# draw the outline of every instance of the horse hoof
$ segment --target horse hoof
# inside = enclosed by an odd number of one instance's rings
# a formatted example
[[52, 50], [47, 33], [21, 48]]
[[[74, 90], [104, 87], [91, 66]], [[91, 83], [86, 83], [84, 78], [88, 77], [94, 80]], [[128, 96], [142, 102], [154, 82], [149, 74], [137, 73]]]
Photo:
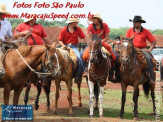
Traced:
[[90, 118], [93, 118], [94, 116], [95, 115], [90, 115]]
[[69, 117], [73, 117], [73, 113], [72, 112], [68, 114]]
[[119, 116], [118, 115], [117, 119], [123, 119], [123, 117]]
[[38, 110], [39, 109], [39, 105], [35, 105], [35, 110]]
[[50, 109], [50, 107], [47, 107], [47, 111], [51, 110]]
[[138, 121], [140, 119], [138, 117], [134, 117], [133, 120]]
[[57, 112], [56, 111], [52, 111], [53, 116], [54, 115], [57, 115]]
[[80, 103], [79, 102], [78, 107], [82, 107], [82, 103]]

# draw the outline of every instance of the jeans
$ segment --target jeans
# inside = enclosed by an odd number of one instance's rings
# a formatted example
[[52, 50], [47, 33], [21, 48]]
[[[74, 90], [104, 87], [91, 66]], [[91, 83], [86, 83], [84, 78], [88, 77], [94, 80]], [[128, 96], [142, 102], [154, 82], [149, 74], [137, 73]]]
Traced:
[[155, 81], [155, 77], [153, 69], [154, 67], [152, 60], [152, 57], [148, 52], [144, 51], [143, 52], [147, 61], [148, 66], [148, 70], [150, 73], [150, 78]]
[[75, 81], [79, 82], [79, 80], [81, 80], [83, 74], [84, 68], [84, 63], [81, 57], [80, 58], [80, 53], [77, 49], [77, 46], [72, 44], [70, 47], [75, 53], [77, 57], [77, 71], [75, 75]]

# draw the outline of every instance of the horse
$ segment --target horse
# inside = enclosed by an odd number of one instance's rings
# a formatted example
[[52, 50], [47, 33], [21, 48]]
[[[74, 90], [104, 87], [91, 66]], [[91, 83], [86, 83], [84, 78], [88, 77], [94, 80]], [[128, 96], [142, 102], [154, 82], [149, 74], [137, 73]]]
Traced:
[[139, 85], [143, 84], [143, 89], [146, 96], [150, 95], [149, 94], [150, 89], [151, 91], [151, 96], [153, 104], [153, 111], [154, 113], [156, 109], [155, 104], [155, 92], [154, 94], [155, 85], [151, 84], [149, 84], [149, 77], [147, 73], [146, 74], [146, 69], [143, 68], [136, 54], [136, 49], [134, 48], [132, 40], [134, 38], [125, 38], [122, 40], [121, 49], [119, 60], [120, 65], [119, 69], [121, 81], [122, 95], [121, 104], [121, 108], [119, 118], [123, 118], [124, 113], [124, 109], [126, 98], [126, 92], [128, 85], [133, 86], [134, 90], [133, 96], [134, 108], [133, 112], [134, 114], [134, 118], [132, 119], [137, 120], [138, 118], [138, 109], [137, 111], [138, 105], [139, 87]]
[[104, 85], [106, 85], [106, 79], [108, 76], [109, 70], [111, 67], [111, 63], [109, 58], [104, 53], [102, 49], [101, 39], [97, 36], [99, 35], [93, 35], [92, 38], [92, 40], [89, 45], [89, 56], [88, 73], [88, 78], [87, 82], [89, 87], [90, 101], [90, 117], [93, 117], [93, 110], [94, 110], [93, 106], [94, 102], [94, 98], [96, 97], [96, 108], [98, 108], [98, 99], [100, 103], [99, 112], [100, 117], [104, 116], [103, 115], [103, 101]]
[[[32, 72], [29, 75], [29, 76], [26, 83], [25, 84], [26, 90], [24, 99], [24, 103], [26, 106], [28, 102], [28, 98], [31, 86], [31, 83], [35, 85], [33, 86], [36, 86], [37, 90], [37, 96], [35, 102], [35, 110], [38, 110], [39, 106], [38, 104], [39, 100], [39, 98], [41, 91], [41, 87], [43, 86], [43, 88], [47, 97], [47, 110], [51, 109], [50, 108], [50, 104], [49, 97], [50, 89], [49, 91], [51, 84], [51, 80], [48, 78], [47, 82], [44, 83], [45, 85], [41, 85], [44, 84], [41, 82], [40, 84], [39, 80], [40, 80], [37, 75], [38, 74], [36, 74]], [[17, 40], [17, 41], [10, 42], [8, 41], [9, 42], [5, 41], [0, 41], [1, 50], [0, 54], [1, 52], [1, 58], [3, 61], [3, 58], [9, 49], [16, 49], [21, 46], [24, 45], [22, 46], [26, 45], [27, 47], [28, 43], [24, 40], [26, 39], [22, 37], [22, 38]], [[38, 70], [36, 71], [41, 71], [41, 65], [40, 65], [36, 68]], [[3, 64], [2, 66], [2, 61], [0, 61], [0, 66], [2, 69]], [[4, 72], [3, 74], [5, 74], [5, 69]]]
[[6, 71], [6, 72], [3, 78], [1, 80], [0, 78], [1, 85], [0, 83], [0, 88], [4, 88], [4, 104], [7, 105], [9, 104], [9, 98], [11, 90], [14, 90], [13, 105], [18, 105], [20, 94], [22, 91], [26, 82], [26, 79], [30, 73], [32, 71], [36, 73], [36, 72], [34, 69], [39, 66], [42, 62], [45, 62], [46, 65], [50, 65], [49, 69], [47, 70], [51, 71], [52, 76], [54, 73], [52, 69], [53, 66], [51, 62], [47, 57], [46, 55], [49, 55], [52, 50], [52, 47], [54, 46], [44, 45], [38, 45], [36, 46], [21, 46], [17, 49], [13, 49], [9, 50], [7, 54], [5, 56], [3, 62], [4, 67]]
[[[57, 110], [59, 95], [60, 82], [63, 81], [65, 81], [67, 85], [68, 92], [67, 97], [67, 99], [69, 103], [68, 113], [70, 117], [71, 116], [73, 115], [72, 106], [72, 84], [73, 84], [72, 80], [74, 77], [77, 70], [77, 58], [75, 54], [72, 49], [69, 48], [69, 51], [59, 48], [54, 48], [53, 52], [53, 57], [51, 57], [52, 62], [53, 60], [54, 70], [55, 74], [54, 75], [56, 89], [55, 98], [55, 103], [54, 107], [52, 111], [52, 113], [56, 115], [57, 114]], [[80, 89], [80, 85], [82, 84], [78, 84], [78, 102], [79, 100], [78, 106], [82, 106], [81, 100]]]

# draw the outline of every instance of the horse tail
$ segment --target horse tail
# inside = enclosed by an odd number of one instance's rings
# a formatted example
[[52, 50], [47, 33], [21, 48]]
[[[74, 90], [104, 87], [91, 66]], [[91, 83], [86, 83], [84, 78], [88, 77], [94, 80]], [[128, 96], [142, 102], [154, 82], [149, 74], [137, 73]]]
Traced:
[[161, 62], [160, 65], [160, 79], [163, 80], [163, 64]]
[[143, 85], [143, 89], [146, 96], [148, 99], [150, 88], [148, 81], [147, 83], [146, 81]]
[[94, 86], [94, 92], [96, 100], [97, 101], [98, 101], [99, 91], [99, 87], [98, 83], [95, 83]]

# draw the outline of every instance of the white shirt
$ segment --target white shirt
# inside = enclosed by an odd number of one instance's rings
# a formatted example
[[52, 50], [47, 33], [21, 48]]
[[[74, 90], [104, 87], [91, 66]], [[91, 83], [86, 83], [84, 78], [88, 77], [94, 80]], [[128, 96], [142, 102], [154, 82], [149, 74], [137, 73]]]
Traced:
[[11, 23], [5, 19], [1, 21], [0, 20], [1, 25], [0, 32], [0, 39], [2, 39], [2, 41], [5, 41], [5, 36], [9, 37], [13, 36], [12, 31]]

